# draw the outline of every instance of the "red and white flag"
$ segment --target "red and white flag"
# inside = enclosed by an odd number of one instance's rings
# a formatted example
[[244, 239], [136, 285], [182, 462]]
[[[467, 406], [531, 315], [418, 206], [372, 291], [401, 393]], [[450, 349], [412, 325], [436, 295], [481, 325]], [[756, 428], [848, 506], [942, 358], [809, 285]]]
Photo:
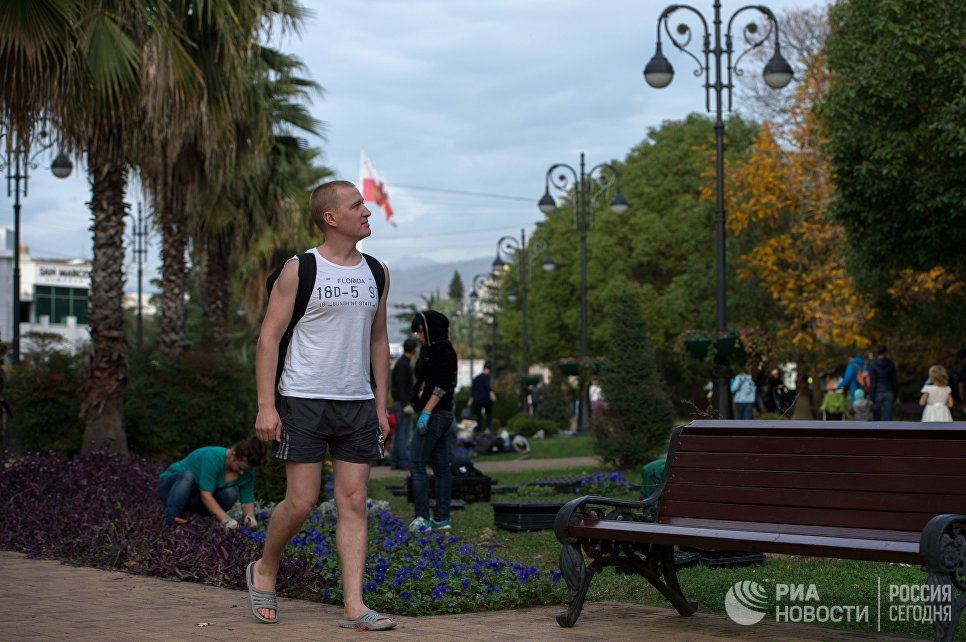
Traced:
[[364, 151], [361, 151], [360, 164], [360, 182], [362, 186], [362, 193], [365, 201], [374, 202], [384, 211], [387, 222], [396, 228], [396, 223], [393, 219], [393, 211], [389, 201], [388, 193], [385, 185], [371, 164]]

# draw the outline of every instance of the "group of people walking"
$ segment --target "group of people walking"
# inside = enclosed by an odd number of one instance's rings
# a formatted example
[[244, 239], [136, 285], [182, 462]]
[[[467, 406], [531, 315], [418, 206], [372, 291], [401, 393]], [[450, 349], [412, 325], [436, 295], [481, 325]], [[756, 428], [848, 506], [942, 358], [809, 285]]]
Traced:
[[[824, 392], [819, 407], [820, 417], [827, 420], [890, 421], [894, 418], [899, 391], [898, 371], [885, 344], [876, 349], [876, 358], [868, 363], [858, 354], [849, 360], [841, 379], [833, 374], [825, 378]], [[784, 414], [794, 400], [781, 379], [781, 372], [777, 367], [756, 381], [749, 373], [741, 372], [732, 379], [731, 388], [737, 419], [751, 419], [766, 412]], [[966, 348], [957, 353], [958, 368], [952, 377], [943, 365], [936, 364], [929, 368], [928, 377], [920, 390], [921, 421], [952, 421], [952, 411], [958, 398], [966, 414]]]

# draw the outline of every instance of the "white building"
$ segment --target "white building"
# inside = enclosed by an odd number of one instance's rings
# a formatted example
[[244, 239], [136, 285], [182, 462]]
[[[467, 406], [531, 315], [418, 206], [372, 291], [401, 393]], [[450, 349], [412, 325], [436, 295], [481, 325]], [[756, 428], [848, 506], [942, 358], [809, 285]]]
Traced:
[[[91, 274], [91, 262], [84, 259], [34, 259], [25, 245], [20, 246], [20, 318], [21, 354], [30, 347], [27, 333], [34, 331], [58, 334], [65, 338], [65, 345], [74, 353], [89, 343], [88, 311]], [[13, 336], [13, 262], [14, 234], [12, 229], [5, 228], [0, 231], [0, 340], [9, 343]]]

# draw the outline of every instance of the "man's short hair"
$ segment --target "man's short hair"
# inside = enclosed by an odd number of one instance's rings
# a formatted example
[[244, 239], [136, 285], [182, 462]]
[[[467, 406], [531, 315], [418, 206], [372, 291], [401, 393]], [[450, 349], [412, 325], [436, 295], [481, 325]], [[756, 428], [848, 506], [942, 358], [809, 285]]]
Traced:
[[333, 211], [339, 206], [340, 188], [348, 188], [355, 189], [355, 185], [349, 181], [345, 180], [334, 180], [320, 185], [314, 189], [311, 195], [309, 204], [310, 216], [313, 222], [322, 232], [326, 231], [323, 216], [324, 212], [329, 211]]
[[403, 347], [404, 353], [414, 352], [419, 345], [417, 340], [412, 338], [408, 338], [404, 340]]
[[888, 349], [886, 345], [880, 345], [877, 350], [877, 354], [879, 355], [883, 355], [887, 353]]

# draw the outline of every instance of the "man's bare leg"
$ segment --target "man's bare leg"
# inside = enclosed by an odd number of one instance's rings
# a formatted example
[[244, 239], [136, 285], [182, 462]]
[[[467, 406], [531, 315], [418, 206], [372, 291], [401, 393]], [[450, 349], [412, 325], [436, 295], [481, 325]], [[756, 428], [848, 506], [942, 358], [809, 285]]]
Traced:
[[[300, 463], [287, 461], [285, 465], [286, 469], [286, 494], [284, 500], [277, 505], [271, 515], [261, 557], [254, 567], [253, 584], [256, 589], [269, 591], [274, 590], [281, 555], [292, 537], [297, 534], [317, 502], [321, 483], [322, 463]], [[258, 612], [267, 619], [274, 620], [276, 616], [274, 609], [262, 608]]]
[[[343, 583], [344, 599], [344, 616], [346, 620], [356, 620], [368, 610], [362, 598], [362, 589], [368, 540], [366, 503], [367, 497], [367, 485], [370, 469], [369, 465], [333, 460], [334, 493], [338, 517], [336, 533], [336, 545], [340, 560]], [[390, 622], [387, 618], [379, 623]]]

